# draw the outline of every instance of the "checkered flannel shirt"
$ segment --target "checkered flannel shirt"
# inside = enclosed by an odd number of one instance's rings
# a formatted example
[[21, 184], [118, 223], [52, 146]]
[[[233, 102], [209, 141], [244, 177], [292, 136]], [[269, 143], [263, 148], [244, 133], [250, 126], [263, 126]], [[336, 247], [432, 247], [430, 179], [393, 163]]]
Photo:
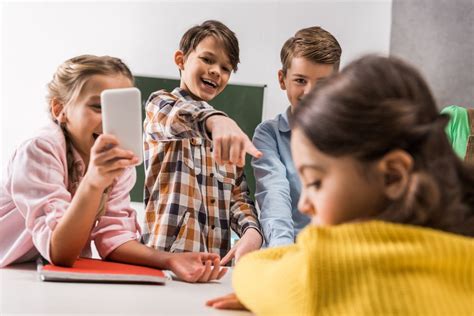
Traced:
[[205, 130], [205, 120], [212, 115], [226, 115], [205, 102], [195, 101], [182, 89], [176, 87], [171, 94], [163, 90], [153, 93], [147, 101], [144, 126], [145, 172], [146, 176], [144, 198], [146, 213], [142, 239], [145, 244], [160, 250], [172, 252], [199, 251], [216, 253], [223, 257], [230, 249], [231, 227], [240, 237], [250, 226], [261, 233], [256, 210], [253, 202], [250, 197], [243, 169], [232, 165], [218, 165], [212, 157], [212, 141]]

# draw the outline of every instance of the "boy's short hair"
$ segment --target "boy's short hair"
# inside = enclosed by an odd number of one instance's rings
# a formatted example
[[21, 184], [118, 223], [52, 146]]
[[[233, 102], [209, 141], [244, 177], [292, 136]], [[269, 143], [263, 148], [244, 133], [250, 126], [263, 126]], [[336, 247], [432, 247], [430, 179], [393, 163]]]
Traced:
[[198, 44], [208, 36], [212, 36], [222, 44], [230, 60], [231, 65], [235, 73], [237, 70], [237, 65], [240, 61], [239, 56], [239, 44], [234, 32], [230, 30], [227, 26], [220, 22], [215, 20], [207, 20], [200, 25], [196, 25], [185, 32], [180, 41], [179, 48], [183, 53], [186, 56], [199, 45]]
[[340, 59], [342, 50], [337, 40], [332, 34], [320, 27], [315, 26], [302, 29], [296, 32], [296, 34], [285, 42], [281, 50], [280, 56], [282, 64], [282, 70], [285, 76], [288, 68], [290, 67], [292, 59], [296, 57], [302, 57], [315, 63], [324, 64], [333, 64], [336, 71], [339, 69]]

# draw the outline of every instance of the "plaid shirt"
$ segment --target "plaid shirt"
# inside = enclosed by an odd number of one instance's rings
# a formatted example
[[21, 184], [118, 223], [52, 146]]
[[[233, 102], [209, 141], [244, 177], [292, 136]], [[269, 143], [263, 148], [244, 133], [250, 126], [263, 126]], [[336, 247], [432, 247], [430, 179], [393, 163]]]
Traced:
[[176, 87], [171, 94], [163, 90], [153, 93], [147, 101], [144, 126], [145, 168], [146, 177], [145, 184], [145, 197], [146, 213], [142, 241], [147, 245], [157, 249], [171, 252], [200, 251], [216, 253], [223, 257], [230, 249], [231, 228], [240, 236], [250, 227], [255, 228], [261, 233], [256, 210], [250, 197], [243, 169], [232, 165], [218, 165], [212, 157], [212, 142], [205, 129], [205, 120], [212, 115], [226, 115], [216, 110], [206, 102], [195, 101], [182, 89]]

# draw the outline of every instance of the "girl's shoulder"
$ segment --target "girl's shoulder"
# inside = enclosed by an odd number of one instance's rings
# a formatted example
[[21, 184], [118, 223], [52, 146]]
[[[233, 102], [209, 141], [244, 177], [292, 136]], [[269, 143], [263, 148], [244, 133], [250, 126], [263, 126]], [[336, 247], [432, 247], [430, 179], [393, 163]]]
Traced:
[[380, 243], [387, 242], [411, 242], [425, 242], [429, 243], [434, 240], [458, 243], [467, 243], [474, 247], [474, 239], [472, 238], [443, 231], [427, 227], [376, 220], [367, 220], [369, 221], [354, 222], [342, 224], [334, 226], [323, 227], [309, 226], [302, 231], [298, 237], [300, 242], [304, 244], [319, 244], [322, 242], [345, 243], [348, 241], [365, 243], [370, 242]]
[[64, 135], [60, 127], [56, 123], [51, 122], [51, 123], [43, 127], [33, 136], [23, 141], [16, 149], [14, 155], [15, 156], [19, 154], [25, 154], [29, 156], [33, 156], [36, 154], [40, 155], [41, 152], [47, 152], [56, 156], [62, 156], [65, 152], [66, 148], [66, 144]]
[[51, 170], [56, 170], [62, 173], [67, 173], [66, 149], [64, 135], [62, 135], [62, 131], [59, 127], [51, 126], [46, 126], [38, 131], [36, 135], [27, 139], [20, 144], [14, 151], [7, 162], [4, 175], [4, 179], [13, 179], [15, 174], [42, 175], [46, 174], [51, 177]]

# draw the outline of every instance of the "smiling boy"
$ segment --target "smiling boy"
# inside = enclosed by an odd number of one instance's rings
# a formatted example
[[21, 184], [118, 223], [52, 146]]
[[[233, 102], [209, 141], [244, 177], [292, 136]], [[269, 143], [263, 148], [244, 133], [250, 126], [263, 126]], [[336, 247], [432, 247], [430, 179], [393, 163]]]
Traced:
[[292, 244], [300, 230], [309, 223], [309, 218], [298, 211], [297, 205], [301, 189], [301, 185], [291, 157], [290, 147], [291, 131], [289, 125], [289, 120], [294, 109], [302, 98], [322, 80], [329, 76], [339, 68], [341, 48], [335, 37], [320, 27], [309, 27], [299, 31], [285, 42], [280, 53], [282, 68], [278, 72], [278, 78], [281, 89], [286, 91], [290, 105], [285, 112], [270, 120], [265, 121], [258, 126], [254, 134], [253, 143], [263, 154], [263, 158], [252, 160], [256, 182], [256, 199], [261, 211], [260, 219], [265, 239], [265, 245], [269, 247]]
[[[262, 243], [262, 237], [256, 211], [250, 196], [242, 168], [246, 152], [258, 158], [261, 154], [233, 120], [207, 103], [221, 93], [228, 83], [232, 71], [236, 71], [239, 60], [239, 47], [235, 34], [222, 23], [210, 20], [188, 30], [181, 39], [180, 48], [174, 55], [174, 60], [179, 69], [181, 77], [180, 86], [169, 93], [163, 90], [153, 93], [147, 101], [144, 127], [145, 165], [145, 196], [146, 214], [143, 237], [143, 242], [149, 246], [169, 252], [202, 251], [217, 253], [223, 258], [220, 264], [227, 264], [233, 257], [237, 259], [247, 252], [259, 249]], [[230, 250], [231, 228], [242, 238]]]

